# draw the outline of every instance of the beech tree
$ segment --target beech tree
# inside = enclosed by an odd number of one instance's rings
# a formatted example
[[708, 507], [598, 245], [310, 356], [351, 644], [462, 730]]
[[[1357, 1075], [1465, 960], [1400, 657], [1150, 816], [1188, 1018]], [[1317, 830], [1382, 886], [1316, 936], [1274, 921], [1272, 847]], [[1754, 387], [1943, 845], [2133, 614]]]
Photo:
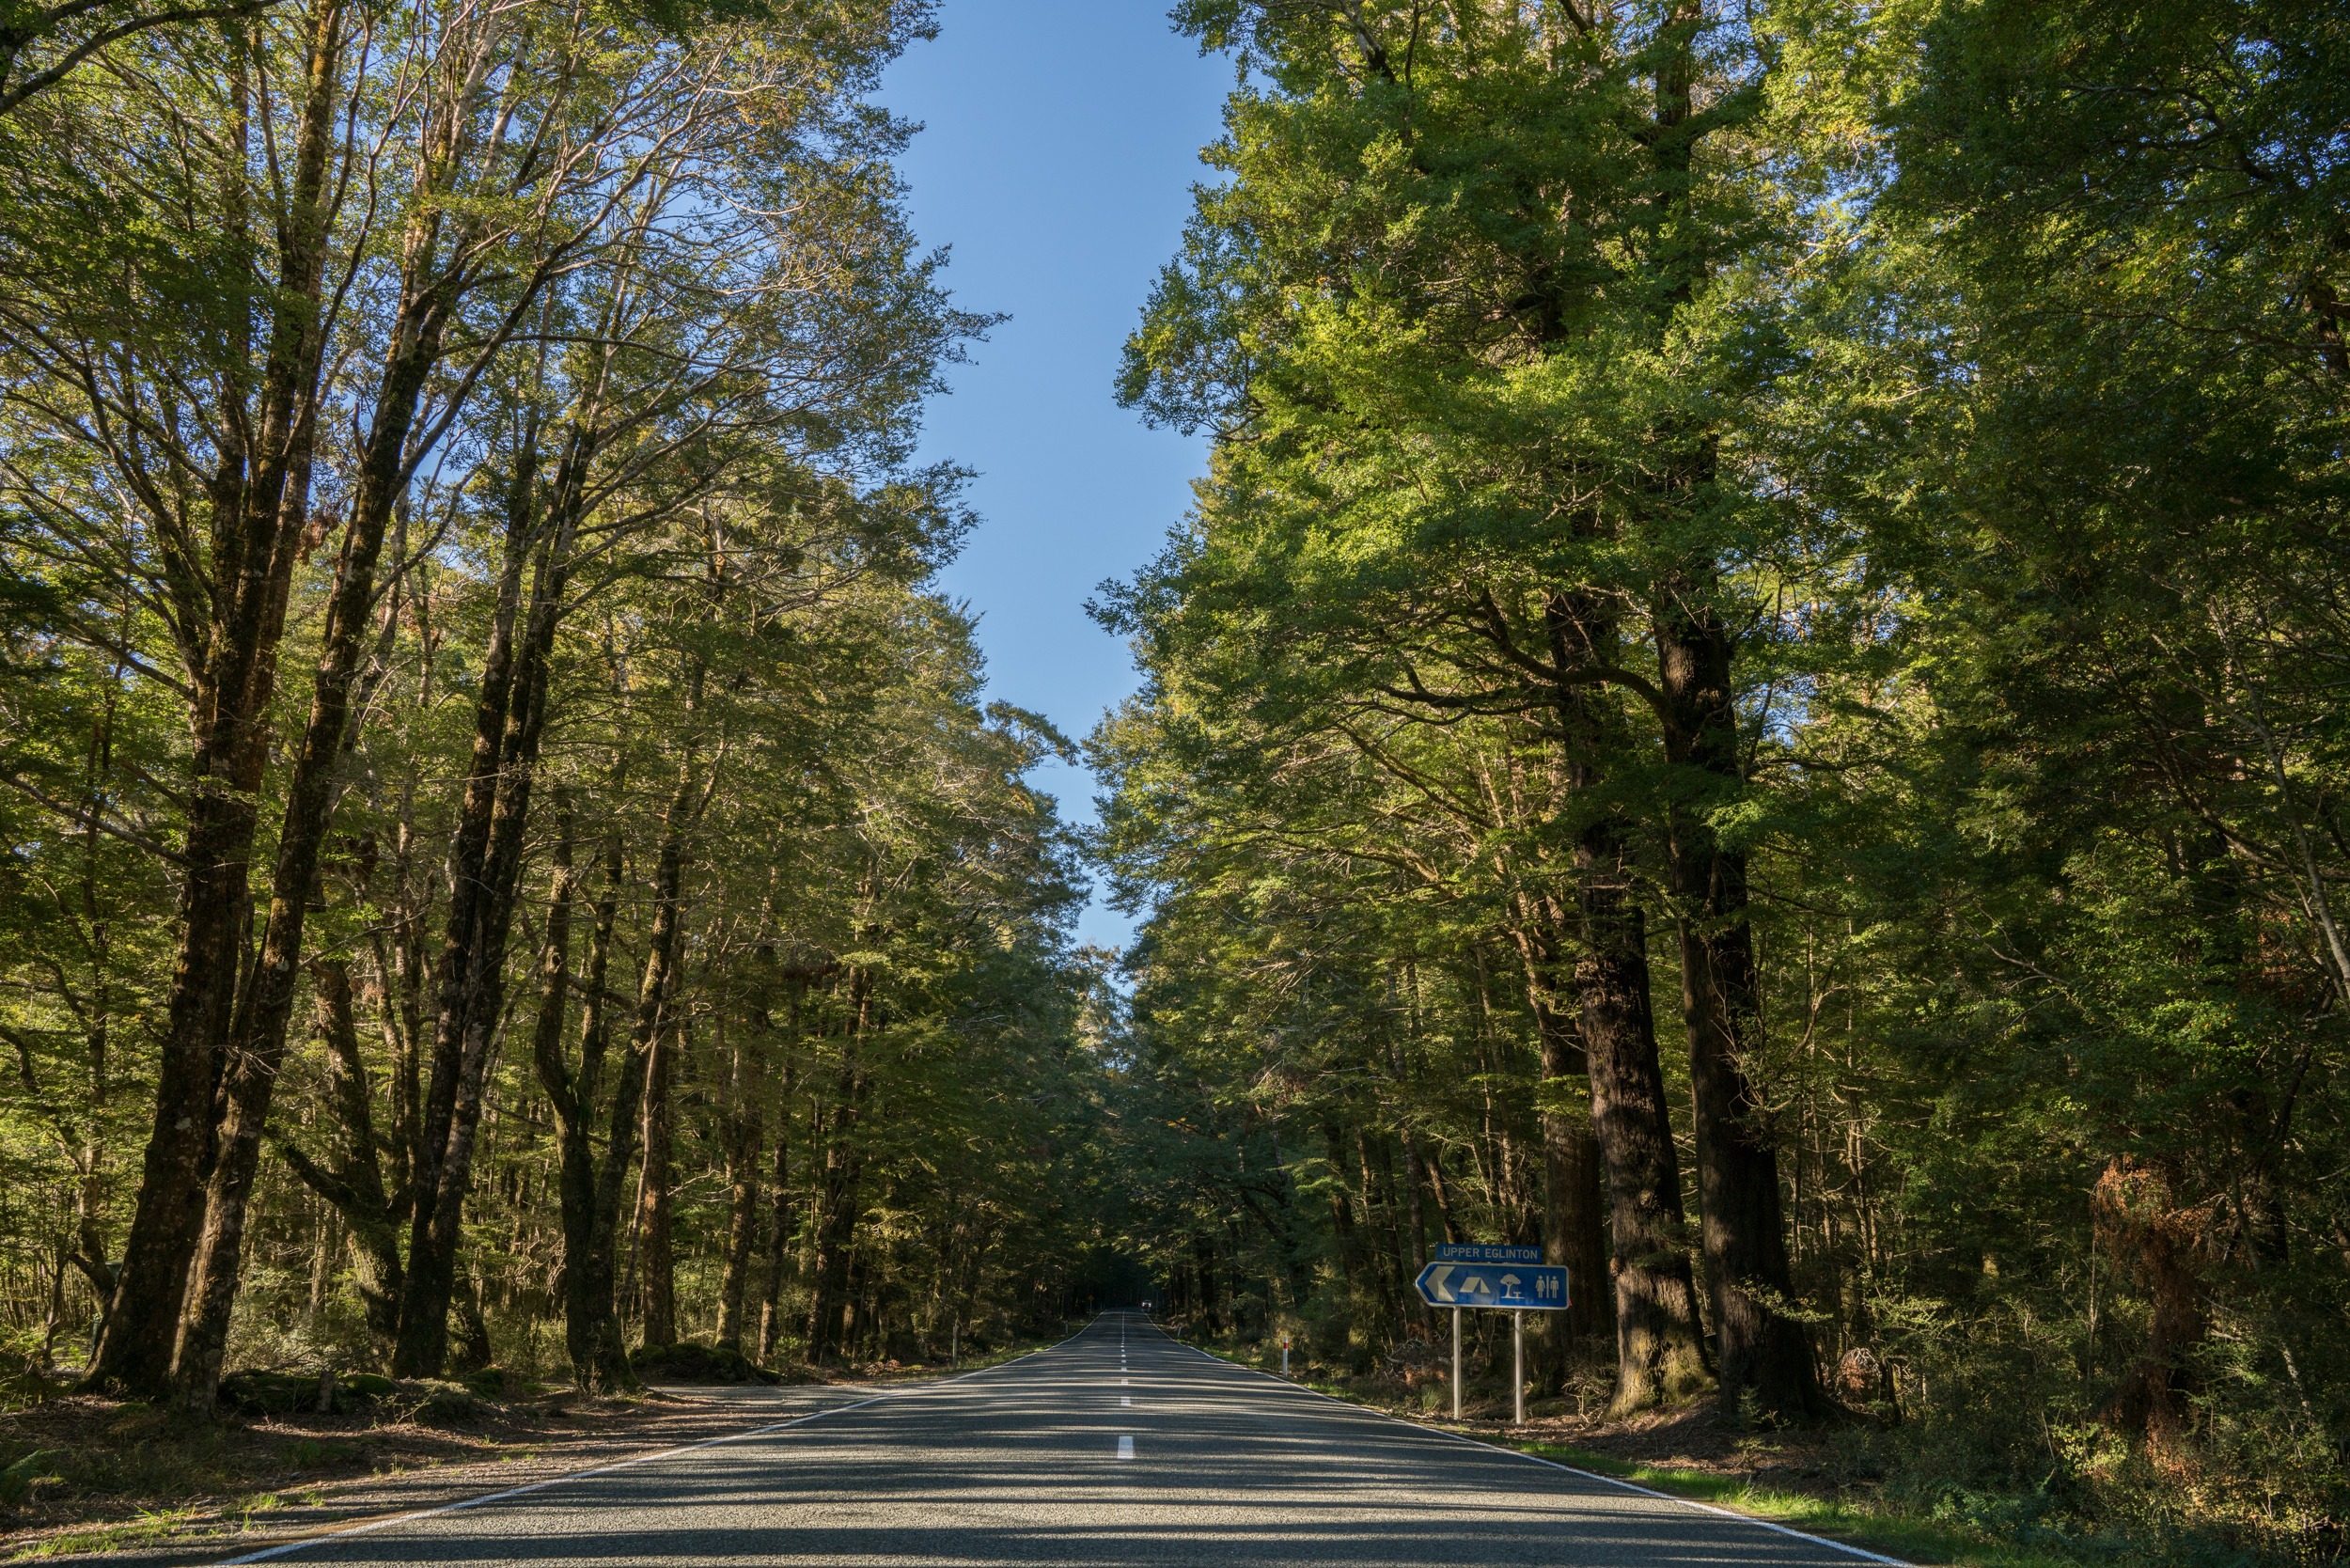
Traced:
[[[1133, 1144], [1164, 1195], [1134, 1217], [1183, 1312], [1244, 1339], [1295, 1325], [1317, 1355], [1370, 1377], [1416, 1373], [1434, 1325], [1386, 1292], [1441, 1239], [1543, 1244], [1612, 1314], [1559, 1323], [1532, 1390], [1582, 1410], [1674, 1404], [1709, 1383], [1737, 1425], [1900, 1417], [1894, 1484], [1998, 1535], [1997, 1508], [2030, 1509], [2048, 1541], [2134, 1533], [2153, 1561], [2210, 1550], [2304, 1552], [2339, 1515], [2325, 1312], [2341, 1300], [2339, 1137], [2334, 552], [2340, 499], [2338, 31], [2289, 8], [1901, 6], [1249, 5], [1186, 5], [1177, 21], [1245, 64], [1182, 251], [1144, 307], [1119, 389], [1145, 416], [1211, 432], [1210, 470], [1161, 557], [1100, 596], [1101, 619], [1132, 638], [1145, 689], [1092, 736], [1114, 886], [1141, 920], [1124, 1012]], [[1658, 1051], [1652, 1018], [1678, 991], [1688, 1050]]]
[[[907, 131], [867, 102], [881, 65], [929, 25], [925, 8], [882, 0], [809, 19], [521, 9], [356, 13], [337, 4], [241, 13], [225, 28], [124, 36], [8, 121], [29, 177], [7, 197], [6, 462], [12, 703], [29, 723], [7, 770], [48, 909], [32, 915], [11, 1028], [80, 1208], [52, 1271], [49, 1344], [64, 1327], [68, 1259], [101, 1308], [90, 1381], [208, 1410], [235, 1347], [254, 1243], [285, 1215], [265, 1145], [350, 1238], [367, 1354], [411, 1376], [484, 1355], [488, 1304], [470, 1224], [516, 1037], [561, 1138], [562, 1276], [574, 1374], [590, 1387], [632, 1383], [620, 1313], [663, 1345], [682, 1335], [666, 1172], [692, 1120], [677, 1098], [706, 1048], [729, 1059], [734, 1204], [717, 1339], [740, 1346], [752, 1253], [768, 1251], [765, 1353], [776, 1353], [797, 1220], [787, 1163], [762, 1207], [754, 1134], [800, 1037], [743, 994], [755, 973], [796, 974], [805, 1012], [845, 985], [862, 1050], [881, 1052], [943, 999], [905, 995], [873, 945], [889, 921], [777, 890], [788, 868], [829, 883], [849, 849], [763, 861], [764, 880], [715, 847], [736, 833], [779, 847], [840, 832], [879, 797], [855, 759], [889, 743], [872, 715], [922, 702], [964, 758], [886, 784], [968, 804], [992, 788], [1024, 806], [910, 828], [904, 865], [1026, 840], [1000, 875], [1037, 884], [989, 939], [1031, 952], [1021, 985], [1083, 987], [1058, 933], [1070, 896], [1058, 827], [1015, 781], [1038, 753], [979, 711], [966, 629], [925, 587], [964, 529], [955, 470], [910, 465], [916, 421], [940, 365], [986, 321], [951, 306], [906, 229], [890, 165]], [[867, 1215], [854, 1180], [824, 1191], [813, 1288], [838, 1297]], [[834, 1299], [793, 1339], [822, 1357], [874, 1331]], [[153, 1107], [136, 1188], [126, 1188], [126, 1094]], [[47, 1068], [69, 1015], [82, 1090], [65, 1100]], [[171, 885], [179, 914], [120, 938], [127, 911]], [[69, 888], [46, 823], [76, 836], [79, 903]], [[852, 1070], [832, 1137], [842, 1141], [870, 1091]], [[124, 1061], [115, 1018], [140, 1012], [144, 1056]], [[988, 1288], [984, 1260], [954, 1259], [970, 1294]], [[299, 1130], [322, 1106], [331, 1137]]]

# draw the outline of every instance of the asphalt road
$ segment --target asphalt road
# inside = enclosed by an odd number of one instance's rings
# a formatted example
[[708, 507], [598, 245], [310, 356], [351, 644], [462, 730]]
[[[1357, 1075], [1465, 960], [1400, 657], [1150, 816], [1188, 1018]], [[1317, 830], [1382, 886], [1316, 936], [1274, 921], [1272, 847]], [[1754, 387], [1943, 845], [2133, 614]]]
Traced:
[[1543, 1565], [1549, 1568], [1854, 1568], [1866, 1555], [1577, 1474], [1368, 1413], [1209, 1357], [1167, 1338], [1138, 1314], [1108, 1313], [1066, 1344], [992, 1370], [822, 1412], [776, 1427], [447, 1511], [229, 1560], [236, 1562], [496, 1565], [1016, 1564]]

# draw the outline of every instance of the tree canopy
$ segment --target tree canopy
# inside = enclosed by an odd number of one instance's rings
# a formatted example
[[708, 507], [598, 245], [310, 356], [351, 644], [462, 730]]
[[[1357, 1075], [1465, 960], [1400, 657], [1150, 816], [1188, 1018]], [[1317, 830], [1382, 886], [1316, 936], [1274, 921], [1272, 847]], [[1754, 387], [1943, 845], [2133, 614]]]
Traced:
[[1213, 432], [1212, 466], [1163, 553], [1095, 605], [1135, 646], [1146, 685], [1089, 744], [1110, 787], [1101, 853], [1141, 928], [1124, 1027], [1182, 1141], [1158, 1154], [1193, 1190], [1154, 1218], [1183, 1303], [1245, 1325], [1293, 1322], [1334, 1361], [1406, 1367], [1437, 1331], [1402, 1280], [1440, 1240], [1539, 1244], [1580, 1283], [1539, 1356], [1537, 1391], [1624, 1414], [1712, 1389], [1731, 1423], [1814, 1423], [1862, 1407], [1904, 1424], [1901, 1476], [1933, 1506], [2080, 1544], [2129, 1528], [2161, 1561], [2210, 1547], [2323, 1556], [2341, 1506], [2338, 1312], [2344, 1298], [2341, 745], [2342, 165], [2342, 27], [2309, 8], [2217, 6], [1361, 4], [1198, 3], [1177, 21], [1243, 67], [1190, 227], [1129, 340], [1120, 395], [1148, 418]]

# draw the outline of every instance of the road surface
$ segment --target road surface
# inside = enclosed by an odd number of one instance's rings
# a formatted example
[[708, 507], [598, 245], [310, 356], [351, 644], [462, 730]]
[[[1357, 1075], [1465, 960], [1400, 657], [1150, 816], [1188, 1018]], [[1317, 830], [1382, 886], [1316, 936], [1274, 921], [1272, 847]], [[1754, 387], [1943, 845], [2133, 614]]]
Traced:
[[1064, 1345], [984, 1372], [845, 1405], [766, 1430], [441, 1512], [227, 1560], [303, 1564], [621, 1565], [995, 1565], [999, 1564], [1538, 1565], [1552, 1568], [1856, 1568], [1866, 1554], [1622, 1487], [1369, 1413], [1212, 1358], [1167, 1338], [1139, 1314], [1109, 1313]]

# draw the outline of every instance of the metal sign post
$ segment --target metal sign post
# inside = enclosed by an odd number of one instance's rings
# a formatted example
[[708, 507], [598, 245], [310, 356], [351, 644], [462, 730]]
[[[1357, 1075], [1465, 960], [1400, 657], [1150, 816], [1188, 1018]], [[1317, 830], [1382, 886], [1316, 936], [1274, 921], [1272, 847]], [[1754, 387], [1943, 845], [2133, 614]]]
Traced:
[[1513, 1422], [1524, 1424], [1523, 1314], [1529, 1310], [1563, 1310], [1571, 1302], [1567, 1269], [1540, 1263], [1540, 1248], [1477, 1245], [1448, 1244], [1435, 1248], [1436, 1259], [1420, 1271], [1414, 1283], [1426, 1305], [1452, 1309], [1452, 1415], [1461, 1419], [1463, 1377], [1462, 1310], [1473, 1307], [1510, 1311], [1512, 1319], [1513, 1368]]
[[1513, 1339], [1513, 1424], [1522, 1426], [1525, 1420], [1523, 1358], [1523, 1332], [1524, 1311], [1514, 1309], [1512, 1313]]
[[1452, 1311], [1452, 1352], [1451, 1375], [1452, 1417], [1457, 1422], [1462, 1415], [1462, 1309], [1456, 1305]]

